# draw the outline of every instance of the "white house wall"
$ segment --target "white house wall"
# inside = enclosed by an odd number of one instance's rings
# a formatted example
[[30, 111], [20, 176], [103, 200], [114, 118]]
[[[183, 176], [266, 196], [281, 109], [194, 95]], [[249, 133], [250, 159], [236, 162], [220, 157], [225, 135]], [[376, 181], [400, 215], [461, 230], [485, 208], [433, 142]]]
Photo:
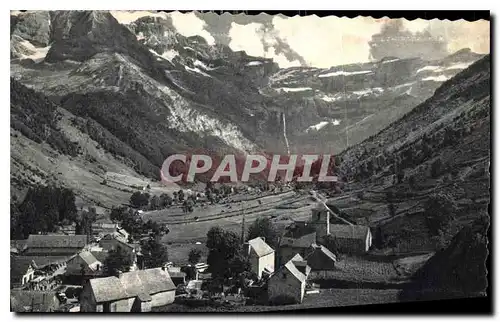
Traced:
[[162, 292], [152, 295], [151, 307], [158, 307], [170, 304], [174, 302], [175, 298], [175, 290], [170, 290], [172, 291]]
[[259, 258], [259, 262], [258, 264], [259, 268], [258, 277], [261, 278], [262, 274], [262, 273], [266, 267], [270, 268], [272, 272], [274, 272], [275, 260], [275, 253], [273, 252], [269, 254]]

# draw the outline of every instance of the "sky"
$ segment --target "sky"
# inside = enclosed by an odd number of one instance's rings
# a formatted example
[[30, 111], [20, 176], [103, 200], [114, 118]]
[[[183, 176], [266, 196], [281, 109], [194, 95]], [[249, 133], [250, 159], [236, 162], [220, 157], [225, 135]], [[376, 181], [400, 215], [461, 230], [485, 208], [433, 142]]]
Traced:
[[431, 20], [418, 19], [414, 20], [362, 17], [352, 18], [330, 16], [318, 17], [314, 15], [289, 17], [278, 15], [259, 14], [255, 16], [207, 13], [191, 12], [183, 14], [178, 12], [111, 11], [119, 22], [127, 24], [141, 17], [153, 15], [163, 17], [169, 16], [178, 32], [185, 36], [199, 35], [206, 39], [209, 44], [226, 44], [233, 50], [243, 50], [250, 55], [271, 58], [283, 68], [295, 66], [306, 66], [320, 68], [326, 68], [338, 65], [376, 61], [388, 56], [401, 58], [416, 57], [427, 59], [438, 59], [463, 48], [469, 48], [475, 52], [483, 54], [490, 53], [490, 21], [481, 20], [470, 22], [463, 20], [452, 21], [435, 19]]

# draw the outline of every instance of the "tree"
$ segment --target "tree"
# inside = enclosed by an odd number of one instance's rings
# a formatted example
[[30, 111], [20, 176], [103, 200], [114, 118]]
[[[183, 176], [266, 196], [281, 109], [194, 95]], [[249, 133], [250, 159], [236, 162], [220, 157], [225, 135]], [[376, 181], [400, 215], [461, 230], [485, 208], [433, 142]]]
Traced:
[[133, 207], [138, 208], [140, 208], [148, 205], [149, 203], [149, 194], [147, 193], [142, 193], [138, 191], [135, 191], [130, 198], [130, 203]]
[[159, 200], [159, 205], [161, 209], [166, 208], [172, 205], [173, 200], [168, 194], [164, 193], [160, 195]]
[[76, 221], [76, 214], [75, 197], [73, 191], [69, 189], [49, 186], [36, 186], [29, 189], [22, 203], [16, 208], [12, 209], [16, 218], [14, 223], [18, 226], [12, 229], [16, 234], [23, 235], [17, 237], [27, 238], [28, 234], [53, 232], [61, 222], [72, 222]]
[[456, 203], [450, 195], [443, 193], [438, 193], [430, 196], [425, 205], [425, 213], [428, 227], [432, 235], [438, 235], [440, 230], [446, 230], [449, 223], [453, 219], [458, 208]]
[[260, 237], [264, 237], [267, 244], [273, 248], [273, 249], [277, 249], [278, 243], [278, 234], [272, 224], [271, 220], [266, 217], [259, 217], [252, 223], [248, 229], [248, 233], [247, 235], [249, 240], [255, 238]]
[[164, 265], [164, 264], [168, 262], [168, 254], [167, 247], [163, 244], [158, 241], [157, 238], [151, 237], [150, 238], [142, 242], [141, 247], [141, 253], [143, 254], [144, 264], [144, 268], [151, 268], [160, 267]]
[[158, 196], [154, 195], [153, 195], [150, 200], [150, 209], [152, 210], [156, 210], [160, 208], [160, 200]]
[[179, 190], [177, 194], [179, 202], [183, 202], [185, 197], [183, 190], [181, 190], [183, 189]]
[[110, 213], [110, 219], [113, 221], [121, 222], [124, 218], [126, 213], [128, 212], [128, 208], [124, 206], [120, 207], [113, 207]]
[[76, 222], [75, 233], [79, 235], [92, 235], [92, 225], [95, 221], [97, 217], [96, 209], [94, 208], [90, 208], [89, 211], [81, 211], [78, 217]]
[[104, 265], [105, 274], [109, 276], [115, 275], [119, 271], [124, 272], [128, 272], [133, 263], [129, 255], [119, 246], [115, 250], [111, 250], [108, 252], [108, 256], [103, 263]]
[[192, 249], [191, 249], [188, 255], [188, 262], [192, 265], [199, 263], [202, 254], [200, 249], [194, 248]]
[[213, 279], [226, 281], [229, 279], [237, 279], [238, 276], [244, 272], [249, 270], [249, 264], [246, 257], [243, 252], [240, 241], [240, 237], [235, 233], [230, 231], [226, 231], [221, 228], [216, 226], [211, 228], [207, 234], [207, 240], [206, 244], [209, 251], [207, 259], [208, 269], [211, 274]]

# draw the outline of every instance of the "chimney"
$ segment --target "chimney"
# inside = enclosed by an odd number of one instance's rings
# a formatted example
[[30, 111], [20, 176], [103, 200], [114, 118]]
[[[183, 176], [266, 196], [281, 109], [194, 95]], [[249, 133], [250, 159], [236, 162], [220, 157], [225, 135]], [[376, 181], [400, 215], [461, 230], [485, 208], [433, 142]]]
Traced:
[[264, 237], [260, 237], [265, 243], [266, 239], [265, 237]]

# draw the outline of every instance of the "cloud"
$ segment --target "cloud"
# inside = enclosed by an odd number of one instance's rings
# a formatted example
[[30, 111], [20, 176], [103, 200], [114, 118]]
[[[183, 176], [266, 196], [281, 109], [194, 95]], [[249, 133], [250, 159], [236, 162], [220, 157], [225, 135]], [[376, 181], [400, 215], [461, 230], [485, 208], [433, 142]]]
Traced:
[[174, 26], [180, 34], [187, 37], [199, 35], [205, 39], [209, 45], [215, 45], [215, 39], [205, 28], [206, 24], [203, 19], [198, 18], [194, 12], [182, 13], [176, 11], [169, 14], [172, 20]]
[[302, 17], [297, 16], [289, 18], [274, 17], [273, 24], [282, 39], [296, 52], [303, 57], [309, 66], [315, 67], [326, 68], [337, 65], [352, 63], [366, 62], [368, 59], [368, 53], [369, 49], [368, 42], [372, 35], [380, 30], [380, 24], [373, 19], [369, 18], [359, 17], [354, 19], [344, 18], [340, 18], [332, 16], [320, 18], [316, 16], [310, 16]]
[[470, 48], [472, 51], [480, 53], [489, 53], [489, 22], [482, 20], [474, 22], [468, 22], [463, 20], [453, 21], [428, 20], [418, 19], [411, 21], [404, 19], [386, 19], [381, 29], [380, 33], [374, 34], [370, 42], [370, 55], [372, 59], [379, 60], [388, 56], [395, 56], [400, 58], [417, 57], [430, 60], [442, 58], [454, 52], [463, 48]]
[[271, 58], [282, 67], [299, 66], [308, 66], [322, 68], [345, 64], [360, 63], [381, 59], [387, 56], [395, 56], [401, 58], [417, 56], [428, 59], [440, 58], [463, 48], [468, 48], [477, 53], [489, 53], [490, 33], [489, 21], [468, 22], [463, 20], [453, 21], [427, 20], [419, 19], [413, 20], [363, 17], [351, 18], [330, 16], [326, 17], [308, 16], [287, 17], [282, 15], [272, 15], [262, 14], [254, 16], [239, 14], [239, 15], [192, 12], [184, 14], [177, 12], [166, 13], [162, 12], [155, 13], [144, 11], [116, 11], [112, 14], [122, 23], [130, 22], [142, 16], [170, 16], [177, 31], [184, 36], [198, 35], [204, 37], [208, 43], [225, 45], [236, 51], [243, 50], [250, 55]]
[[406, 28], [402, 19], [397, 19], [393, 20], [388, 20], [382, 27], [380, 33], [373, 35], [369, 43], [370, 49], [370, 58], [377, 61], [389, 56], [394, 56], [400, 58], [404, 58], [419, 57], [423, 59], [431, 60], [443, 58], [448, 54], [447, 49], [447, 44], [444, 38], [432, 35], [429, 30], [429, 25], [426, 26], [424, 30], [420, 30], [412, 32]]

